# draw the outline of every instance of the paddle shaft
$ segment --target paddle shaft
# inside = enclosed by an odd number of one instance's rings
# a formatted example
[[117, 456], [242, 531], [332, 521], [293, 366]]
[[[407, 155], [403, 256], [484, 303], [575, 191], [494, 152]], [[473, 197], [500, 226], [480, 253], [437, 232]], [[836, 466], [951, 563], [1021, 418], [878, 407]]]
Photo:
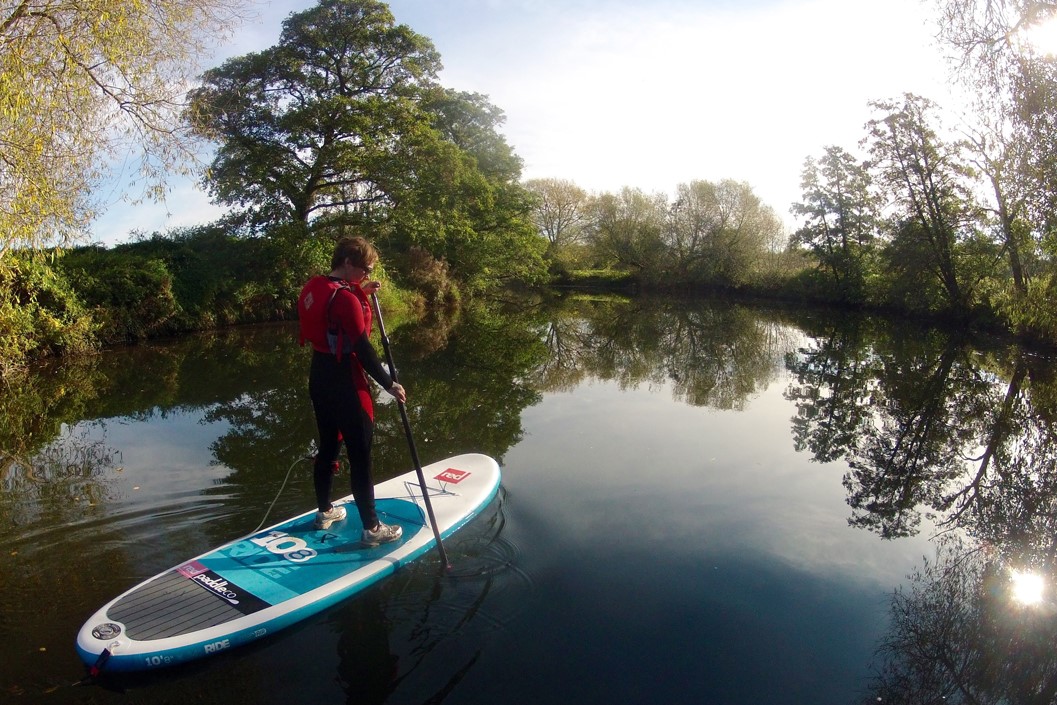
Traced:
[[[428, 515], [442, 563], [446, 569], [451, 569], [441, 538], [438, 525], [429, 495], [422, 467], [413, 438], [412, 431], [405, 404], [398, 399], [397, 401], [411, 456], [417, 475]], [[398, 382], [397, 368], [394, 363], [390, 343], [386, 333], [380, 305], [376, 293], [372, 293], [371, 297], [375, 310], [386, 360], [394, 383]]]

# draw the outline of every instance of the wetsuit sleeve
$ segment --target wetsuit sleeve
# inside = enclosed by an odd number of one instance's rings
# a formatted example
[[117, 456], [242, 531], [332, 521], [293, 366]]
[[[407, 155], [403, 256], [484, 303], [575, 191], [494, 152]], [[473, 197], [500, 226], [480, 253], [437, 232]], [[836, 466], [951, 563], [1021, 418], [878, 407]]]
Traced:
[[375, 349], [364, 332], [353, 343], [353, 348], [358, 360], [365, 370], [383, 389], [388, 390], [393, 385], [393, 380], [383, 365]]

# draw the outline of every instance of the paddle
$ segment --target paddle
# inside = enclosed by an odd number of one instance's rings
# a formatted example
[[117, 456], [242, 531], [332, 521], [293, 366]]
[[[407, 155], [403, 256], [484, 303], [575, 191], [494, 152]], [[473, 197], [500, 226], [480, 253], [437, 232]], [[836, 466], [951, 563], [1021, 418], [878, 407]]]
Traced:
[[[437, 522], [430, 499], [422, 467], [417, 452], [405, 404], [398, 400], [398, 405], [410, 451], [419, 482], [429, 519], [436, 541], [441, 560], [445, 568], [450, 570], [452, 566], [449, 562], [442, 542]], [[379, 331], [391, 376], [394, 383], [398, 382], [397, 370], [394, 363], [389, 340], [386, 333], [380, 305], [376, 293], [372, 293], [371, 296], [376, 314], [379, 327]]]

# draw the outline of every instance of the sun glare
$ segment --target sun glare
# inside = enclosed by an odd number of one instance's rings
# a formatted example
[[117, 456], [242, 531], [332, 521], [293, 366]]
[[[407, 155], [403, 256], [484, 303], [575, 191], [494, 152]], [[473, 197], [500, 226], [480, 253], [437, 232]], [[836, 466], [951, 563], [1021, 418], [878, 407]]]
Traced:
[[1012, 594], [1014, 600], [1018, 603], [1025, 606], [1035, 606], [1043, 601], [1044, 584], [1043, 577], [1036, 573], [1013, 570], [1011, 574]]
[[1057, 56], [1057, 17], [1052, 17], [1028, 29], [1024, 33], [1024, 37], [1027, 43], [1039, 54], [1050, 57]]

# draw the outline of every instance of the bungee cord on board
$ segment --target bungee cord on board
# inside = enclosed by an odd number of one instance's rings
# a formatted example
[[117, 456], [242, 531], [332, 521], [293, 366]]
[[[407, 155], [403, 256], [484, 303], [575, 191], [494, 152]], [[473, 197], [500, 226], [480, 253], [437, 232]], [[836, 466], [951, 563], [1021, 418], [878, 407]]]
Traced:
[[292, 472], [295, 466], [300, 462], [307, 460], [315, 460], [315, 454], [303, 456], [296, 459], [290, 466], [287, 471], [283, 481], [278, 491], [266, 511], [260, 523], [249, 533], [255, 534], [263, 527], [271, 511], [274, 507], [285, 488]]

